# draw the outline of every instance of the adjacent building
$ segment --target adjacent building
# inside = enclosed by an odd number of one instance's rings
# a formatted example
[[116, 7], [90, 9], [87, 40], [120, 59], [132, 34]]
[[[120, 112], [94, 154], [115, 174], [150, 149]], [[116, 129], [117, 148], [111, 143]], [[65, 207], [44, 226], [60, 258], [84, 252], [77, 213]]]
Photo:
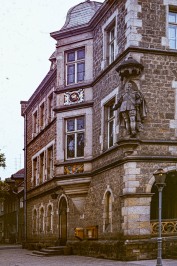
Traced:
[[25, 136], [25, 229], [26, 245], [70, 245], [74, 254], [102, 257], [123, 260], [156, 258], [158, 223], [158, 194], [153, 173], [158, 169], [162, 169], [167, 173], [166, 186], [163, 191], [162, 233], [163, 237], [163, 254], [167, 255], [177, 244], [177, 193], [177, 71], [177, 0], [108, 0], [103, 3], [87, 0], [73, 7], [68, 11], [64, 25], [60, 30], [51, 33], [51, 37], [56, 40], [56, 49], [50, 58], [51, 68], [44, 79], [29, 100], [21, 102]]
[[0, 181], [0, 242], [3, 243], [22, 243], [24, 240], [24, 210], [23, 206], [24, 198], [24, 169], [22, 169], [14, 173], [10, 178], [6, 178], [5, 181]]

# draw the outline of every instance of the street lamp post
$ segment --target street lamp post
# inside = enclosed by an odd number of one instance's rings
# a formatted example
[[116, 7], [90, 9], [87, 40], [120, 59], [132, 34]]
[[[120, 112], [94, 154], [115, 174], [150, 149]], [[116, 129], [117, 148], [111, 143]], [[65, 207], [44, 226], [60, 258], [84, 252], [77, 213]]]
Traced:
[[159, 229], [159, 235], [157, 241], [158, 245], [158, 249], [157, 262], [156, 266], [162, 266], [162, 244], [161, 229], [161, 225], [162, 207], [162, 191], [165, 185], [166, 173], [163, 169], [159, 169], [153, 174], [155, 178], [156, 184], [159, 194], [159, 203], [158, 207]]

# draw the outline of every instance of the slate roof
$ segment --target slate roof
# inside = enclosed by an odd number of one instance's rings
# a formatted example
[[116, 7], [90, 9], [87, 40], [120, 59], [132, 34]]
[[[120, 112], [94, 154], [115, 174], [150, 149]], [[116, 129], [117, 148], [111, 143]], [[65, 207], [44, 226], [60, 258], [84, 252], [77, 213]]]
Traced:
[[12, 179], [23, 179], [24, 177], [24, 173], [25, 173], [24, 169], [25, 168], [21, 169], [12, 175], [11, 176]]
[[101, 7], [102, 3], [88, 0], [85, 1], [69, 9], [68, 13], [67, 14], [66, 21], [64, 25], [61, 30], [69, 29], [70, 28], [83, 25], [88, 23], [100, 7]]

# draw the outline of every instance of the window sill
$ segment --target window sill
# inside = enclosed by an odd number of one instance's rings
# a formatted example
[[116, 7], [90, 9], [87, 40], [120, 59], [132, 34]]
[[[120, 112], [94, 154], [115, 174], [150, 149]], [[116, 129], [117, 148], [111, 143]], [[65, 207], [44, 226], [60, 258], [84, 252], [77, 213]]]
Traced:
[[82, 163], [87, 162], [91, 162], [92, 158], [88, 159], [84, 159], [84, 157], [77, 159], [68, 159], [63, 162], [64, 161], [60, 162], [58, 160], [55, 164], [55, 166], [64, 166], [70, 164]]
[[67, 91], [68, 90], [73, 91], [71, 90], [75, 90], [81, 88], [90, 87], [92, 83], [93, 80], [88, 80], [90, 81], [85, 81], [81, 83], [77, 83], [63, 86], [59, 86], [55, 92], [56, 93], [62, 93]]

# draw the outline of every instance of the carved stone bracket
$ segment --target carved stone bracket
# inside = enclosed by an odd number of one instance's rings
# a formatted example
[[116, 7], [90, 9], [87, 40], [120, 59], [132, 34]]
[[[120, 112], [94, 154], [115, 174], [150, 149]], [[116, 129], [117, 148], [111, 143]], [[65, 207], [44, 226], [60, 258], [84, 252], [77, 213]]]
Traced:
[[129, 139], [125, 140], [126, 139], [122, 140], [118, 140], [117, 144], [118, 144], [119, 147], [122, 147], [124, 155], [124, 156], [128, 156], [132, 154], [136, 148], [140, 145], [140, 141], [136, 139]]

